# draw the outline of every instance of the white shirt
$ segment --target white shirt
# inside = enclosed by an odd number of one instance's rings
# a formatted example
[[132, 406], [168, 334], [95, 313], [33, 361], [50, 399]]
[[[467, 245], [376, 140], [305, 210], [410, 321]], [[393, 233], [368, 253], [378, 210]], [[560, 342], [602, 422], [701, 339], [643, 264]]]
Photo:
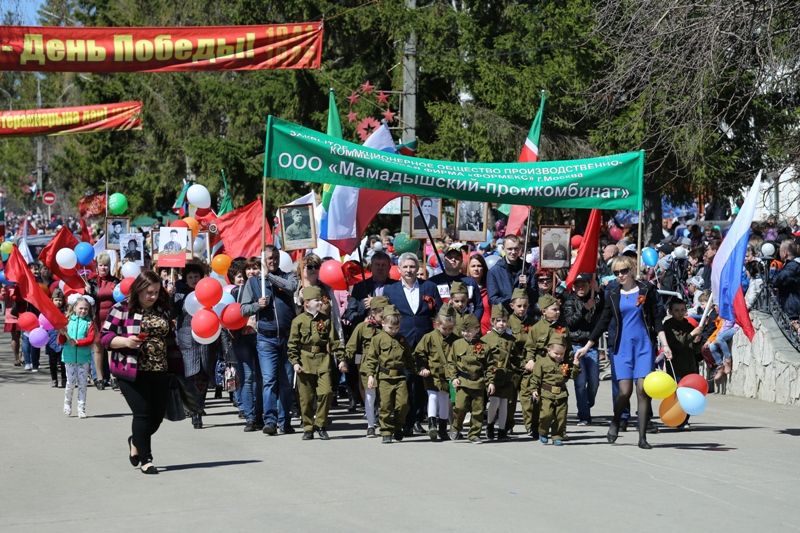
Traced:
[[419, 307], [420, 297], [420, 286], [418, 281], [415, 281], [411, 287], [407, 286], [405, 280], [401, 281], [403, 287], [406, 298], [412, 313], [416, 313]]

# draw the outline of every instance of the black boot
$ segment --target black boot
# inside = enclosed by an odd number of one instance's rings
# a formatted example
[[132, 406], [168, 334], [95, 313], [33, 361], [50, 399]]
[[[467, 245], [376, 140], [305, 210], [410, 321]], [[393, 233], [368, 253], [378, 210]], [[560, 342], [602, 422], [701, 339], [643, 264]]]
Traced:
[[451, 440], [447, 430], [448, 423], [448, 419], [438, 419], [438, 436], [441, 441], [447, 441]]
[[489, 440], [494, 440], [495, 438], [495, 429], [494, 424], [488, 424], [486, 432], [488, 441]]
[[215, 393], [214, 398], [217, 399], [222, 399], [222, 390], [223, 390], [222, 386], [216, 386], [215, 389]]
[[194, 429], [201, 429], [203, 428], [202, 417], [200, 414], [193, 414], [192, 417], [192, 424]]
[[498, 441], [505, 441], [509, 440], [506, 429], [502, 429], [498, 430]]
[[438, 417], [428, 417], [428, 431], [427, 433], [431, 441], [437, 441], [437, 435]]

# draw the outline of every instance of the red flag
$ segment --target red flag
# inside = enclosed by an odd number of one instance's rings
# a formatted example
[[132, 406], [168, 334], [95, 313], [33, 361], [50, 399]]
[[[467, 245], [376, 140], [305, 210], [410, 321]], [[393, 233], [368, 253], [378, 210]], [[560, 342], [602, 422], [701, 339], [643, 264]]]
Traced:
[[39, 260], [49, 268], [55, 276], [64, 281], [65, 284], [75, 289], [84, 289], [85, 283], [74, 269], [69, 270], [65, 270], [60, 267], [56, 260], [56, 255], [59, 250], [63, 248], [68, 248], [73, 249], [79, 242], [65, 225], [62, 227], [51, 241], [42, 250], [39, 255]]
[[584, 233], [582, 241], [577, 253], [576, 259], [569, 271], [566, 281], [566, 288], [570, 289], [578, 275], [582, 273], [595, 273], [597, 267], [599, 243], [599, 238], [602, 219], [600, 210], [596, 209], [592, 209], [586, 229]]
[[94, 245], [95, 243], [91, 235], [91, 233], [86, 223], [85, 219], [81, 218], [80, 220], [81, 234], [81, 241]]
[[232, 257], [248, 257], [259, 256], [261, 251], [261, 227], [265, 228], [266, 244], [273, 244], [273, 238], [268, 218], [265, 222], [262, 218], [263, 214], [262, 201], [259, 199], [222, 216], [218, 218], [216, 222], [218, 233], [223, 243], [226, 254]]
[[38, 285], [31, 271], [26, 264], [17, 247], [14, 247], [6, 263], [5, 272], [8, 279], [15, 282], [22, 298], [39, 310], [48, 319], [55, 329], [61, 329], [67, 327], [67, 322], [66, 318], [58, 309], [42, 288]]

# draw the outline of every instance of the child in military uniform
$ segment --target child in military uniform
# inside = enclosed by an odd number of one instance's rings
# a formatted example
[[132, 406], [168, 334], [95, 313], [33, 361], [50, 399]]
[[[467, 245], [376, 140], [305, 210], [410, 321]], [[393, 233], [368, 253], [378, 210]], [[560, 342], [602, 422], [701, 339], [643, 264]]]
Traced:
[[559, 322], [560, 314], [560, 300], [549, 294], [544, 294], [538, 300], [538, 306], [543, 316], [530, 329], [525, 349], [526, 358], [520, 394], [520, 401], [523, 413], [523, 417], [526, 429], [531, 436], [538, 438], [539, 417], [540, 407], [536, 405], [532, 395], [534, 389], [531, 384], [531, 376], [536, 360], [545, 356], [551, 335], [555, 332], [564, 336], [568, 334], [568, 330]]
[[427, 407], [428, 421], [428, 435], [431, 441], [441, 440], [445, 441], [450, 440], [447, 430], [450, 409], [449, 386], [447, 375], [447, 364], [451, 357], [452, 344], [457, 338], [453, 333], [455, 318], [455, 312], [449, 304], [444, 304], [434, 320], [434, 330], [424, 335], [415, 348], [414, 355], [418, 373], [423, 379], [428, 399]]
[[376, 400], [376, 389], [367, 387], [367, 377], [363, 363], [366, 353], [369, 349], [373, 338], [381, 329], [381, 323], [383, 316], [383, 309], [388, 303], [388, 298], [381, 296], [376, 296], [371, 299], [369, 315], [366, 320], [358, 324], [353, 331], [347, 343], [345, 350], [345, 357], [349, 365], [354, 365], [359, 372], [368, 427], [366, 437], [371, 438], [376, 437], [375, 429], [376, 423], [376, 414], [375, 410]]
[[453, 425], [453, 440], [460, 440], [464, 438], [461, 432], [466, 412], [471, 411], [471, 424], [468, 436], [470, 442], [478, 444], [482, 442], [480, 437], [484, 413], [485, 377], [488, 365], [487, 358], [487, 351], [480, 338], [480, 323], [474, 315], [466, 315], [463, 320], [461, 333], [462, 337], [453, 343], [452, 357], [448, 365], [448, 374], [456, 391]]
[[393, 438], [399, 441], [403, 439], [403, 428], [409, 408], [406, 374], [413, 371], [414, 363], [411, 349], [407, 346], [403, 337], [398, 336], [400, 328], [400, 317], [395, 307], [387, 304], [383, 310], [382, 331], [377, 332], [373, 338], [370, 348], [365, 354], [363, 365], [368, 378], [367, 387], [373, 389], [378, 388], [380, 399], [380, 423], [382, 443], [387, 444], [392, 442]]
[[[517, 346], [517, 353], [521, 356], [525, 353], [525, 349], [529, 336], [529, 332], [535, 321], [528, 313], [529, 301], [526, 290], [521, 288], [517, 288], [513, 290], [510, 305], [512, 313], [509, 318], [508, 326], [516, 340]], [[515, 395], [509, 403], [506, 429], [510, 435], [512, 431], [515, 423], [516, 402], [519, 395], [520, 403], [524, 411], [527, 405], [529, 409], [532, 402], [529, 395], [523, 397], [520, 392], [522, 377], [523, 377], [521, 368], [513, 376], [514, 389]]]
[[565, 355], [568, 349], [567, 337], [562, 334], [555, 333], [550, 336], [547, 347], [547, 357], [540, 357], [535, 361], [531, 379], [532, 395], [540, 404], [538, 433], [541, 444], [548, 444], [548, 433], [552, 436], [553, 445], [561, 446], [566, 433], [568, 393], [566, 383], [570, 378], [575, 379], [580, 372], [579, 359], [575, 358], [571, 364], [564, 363]]
[[[292, 320], [288, 345], [288, 355], [297, 377], [300, 412], [304, 431], [302, 440], [313, 440], [315, 430], [322, 441], [330, 438], [325, 428], [333, 395], [331, 375], [331, 356], [336, 357], [341, 355], [340, 342], [336, 331], [329, 316], [320, 312], [322, 301], [322, 292], [319, 287], [313, 286], [302, 289], [304, 312]], [[347, 372], [347, 364], [343, 360], [337, 364], [341, 372]], [[316, 401], [316, 414], [314, 409]]]
[[519, 357], [515, 337], [507, 330], [508, 320], [508, 313], [501, 304], [492, 306], [491, 316], [492, 328], [480, 341], [486, 346], [488, 364], [487, 381], [488, 406], [487, 413], [487, 438], [493, 440], [495, 436], [495, 423], [499, 428], [497, 436], [499, 440], [507, 440], [506, 421], [508, 404], [515, 394], [513, 378], [519, 367]]
[[463, 328], [463, 320], [466, 315], [474, 313], [469, 301], [468, 289], [465, 284], [455, 280], [451, 285], [450, 290], [450, 299], [449, 303], [455, 312], [455, 325], [454, 330], [459, 333]]

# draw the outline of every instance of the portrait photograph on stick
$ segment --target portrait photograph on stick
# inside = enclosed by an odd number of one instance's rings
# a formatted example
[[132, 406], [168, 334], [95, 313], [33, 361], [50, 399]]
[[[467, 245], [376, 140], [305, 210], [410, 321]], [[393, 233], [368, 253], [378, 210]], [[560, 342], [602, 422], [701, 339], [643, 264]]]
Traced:
[[106, 249], [120, 250], [120, 239], [123, 234], [128, 234], [129, 230], [130, 222], [129, 218], [125, 217], [112, 217], [106, 219]]
[[420, 197], [417, 202], [412, 201], [411, 206], [410, 217], [411, 237], [415, 239], [427, 239], [429, 235], [426, 230], [426, 224], [430, 233], [433, 238], [441, 238], [443, 234], [442, 229], [442, 202], [440, 198], [426, 197]]
[[283, 250], [311, 249], [317, 247], [316, 232], [316, 226], [314, 218], [314, 206], [311, 204], [280, 206], [279, 211], [280, 224], [283, 229]]
[[540, 226], [540, 266], [544, 269], [557, 269], [569, 267], [571, 257], [569, 248], [570, 236], [570, 226]]
[[488, 203], [473, 201], [458, 201], [456, 208], [456, 222], [457, 238], [459, 241], [482, 242], [486, 240], [487, 233], [488, 207]]
[[158, 259], [157, 263], [159, 267], [174, 267], [183, 268], [186, 263], [186, 257], [189, 247], [190, 232], [188, 228], [178, 227], [163, 227], [159, 229], [158, 244]]
[[139, 233], [126, 233], [121, 235], [119, 240], [120, 244], [120, 254], [123, 262], [132, 261], [140, 266], [144, 266], [144, 235]]

